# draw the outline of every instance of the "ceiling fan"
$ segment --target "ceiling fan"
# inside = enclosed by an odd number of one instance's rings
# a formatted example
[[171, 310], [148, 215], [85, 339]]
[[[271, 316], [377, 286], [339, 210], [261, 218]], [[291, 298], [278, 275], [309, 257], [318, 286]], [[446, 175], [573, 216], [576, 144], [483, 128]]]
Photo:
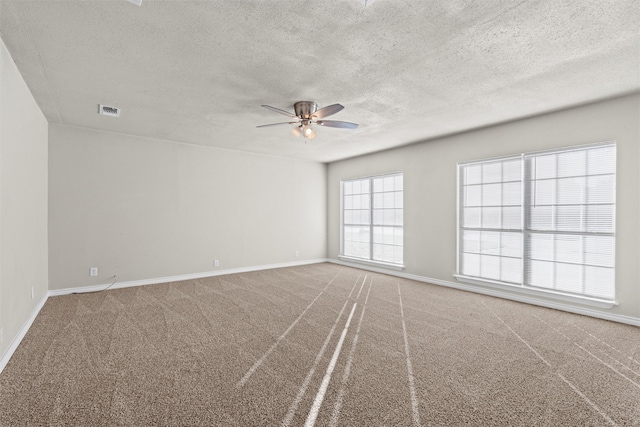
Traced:
[[316, 102], [304, 101], [299, 101], [294, 104], [294, 108], [295, 114], [267, 105], [260, 105], [270, 110], [287, 116], [295, 120], [286, 122], [275, 123], [257, 126], [257, 128], [282, 125], [295, 125], [291, 132], [297, 137], [302, 136], [310, 140], [316, 138], [316, 133], [311, 124], [329, 127], [348, 129], [356, 129], [358, 124], [349, 122], [330, 120], [321, 120], [344, 109], [343, 105], [337, 104], [333, 104], [322, 108], [318, 110]]

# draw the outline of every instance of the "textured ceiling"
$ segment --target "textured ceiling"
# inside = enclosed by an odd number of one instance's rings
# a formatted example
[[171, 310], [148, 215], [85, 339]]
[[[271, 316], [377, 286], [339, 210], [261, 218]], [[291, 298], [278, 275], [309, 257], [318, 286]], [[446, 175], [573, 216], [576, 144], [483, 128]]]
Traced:
[[[640, 7], [637, 0], [423, 1], [383, 0], [330, 0], [308, 1], [273, 0], [143, 1], [140, 8], [124, 0], [92, 1], [0, 1], [0, 34], [35, 98], [49, 122], [230, 149], [328, 162], [636, 91], [640, 88]], [[293, 103], [300, 100], [316, 101], [320, 107], [341, 102], [346, 108], [331, 119], [360, 123], [358, 130], [320, 128], [316, 139], [305, 144], [303, 138], [295, 138], [286, 126], [256, 129], [255, 125], [286, 121], [285, 117], [260, 107], [261, 103], [293, 111]], [[122, 108], [120, 119], [97, 115], [98, 103]]]

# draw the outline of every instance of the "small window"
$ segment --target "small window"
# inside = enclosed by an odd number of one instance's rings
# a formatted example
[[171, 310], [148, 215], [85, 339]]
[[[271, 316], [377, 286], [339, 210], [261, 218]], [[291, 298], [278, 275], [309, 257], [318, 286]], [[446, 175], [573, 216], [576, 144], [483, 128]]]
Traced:
[[403, 173], [371, 177], [346, 181], [341, 181], [342, 191], [342, 256], [377, 262], [399, 265], [403, 265]]

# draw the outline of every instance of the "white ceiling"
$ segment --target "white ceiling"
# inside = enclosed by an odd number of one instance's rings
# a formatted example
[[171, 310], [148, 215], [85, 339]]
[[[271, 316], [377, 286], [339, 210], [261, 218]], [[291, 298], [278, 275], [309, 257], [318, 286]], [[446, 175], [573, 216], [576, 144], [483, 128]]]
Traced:
[[[35, 98], [49, 122], [237, 150], [329, 162], [640, 90], [640, 5], [637, 0], [535, 0], [525, 1], [489, 0], [478, 1], [446, 0], [418, 1], [392, 0], [319, 0], [315, 1], [257, 0], [164, 1], [144, 0], [140, 8], [124, 0], [26, 1], [0, 0], [0, 34]], [[256, 129], [255, 125], [286, 121], [286, 117], [260, 107], [261, 103], [293, 111], [293, 103], [300, 100], [316, 101], [320, 107], [339, 102], [346, 108], [331, 119], [360, 123], [358, 130], [320, 128], [316, 139], [307, 143], [293, 136], [286, 126]], [[97, 115], [99, 103], [122, 108], [120, 119]]]

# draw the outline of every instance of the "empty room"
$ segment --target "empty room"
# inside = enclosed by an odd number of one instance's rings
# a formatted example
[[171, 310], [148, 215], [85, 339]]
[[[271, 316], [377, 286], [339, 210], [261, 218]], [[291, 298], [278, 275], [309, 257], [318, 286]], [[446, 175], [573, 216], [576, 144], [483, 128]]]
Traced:
[[640, 426], [640, 6], [636, 0], [425, 1], [385, 0], [267, 1], [89, 0], [0, 0], [0, 426]]

